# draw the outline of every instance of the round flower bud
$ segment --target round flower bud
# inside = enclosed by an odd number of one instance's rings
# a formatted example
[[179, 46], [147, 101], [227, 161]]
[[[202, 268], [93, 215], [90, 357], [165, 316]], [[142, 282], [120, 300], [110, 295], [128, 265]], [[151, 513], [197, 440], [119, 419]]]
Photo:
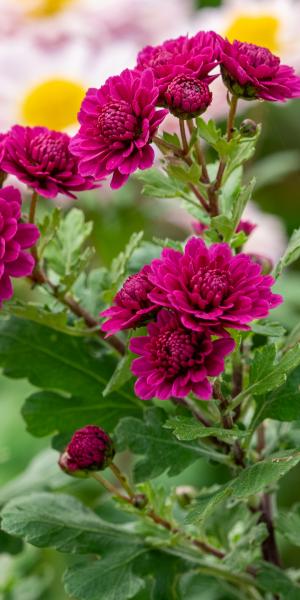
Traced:
[[165, 101], [172, 114], [179, 118], [188, 119], [201, 115], [208, 107], [211, 103], [212, 99], [212, 94], [209, 90], [208, 84], [192, 76], [182, 75], [177, 75], [169, 85], [165, 93]]
[[197, 493], [196, 489], [192, 486], [178, 486], [175, 491], [177, 501], [181, 508], [184, 508], [191, 504], [194, 499], [196, 498], [197, 494]]
[[249, 253], [248, 256], [250, 256], [252, 261], [261, 266], [261, 270], [263, 275], [266, 275], [272, 272], [274, 266], [273, 263], [271, 259], [265, 256], [259, 254], [253, 253]]
[[115, 452], [113, 442], [109, 436], [100, 427], [89, 425], [76, 431], [59, 460], [59, 467], [70, 475], [82, 477], [90, 471], [96, 471], [103, 470], [112, 462]]
[[257, 124], [251, 119], [244, 119], [240, 126], [240, 132], [243, 137], [247, 137], [250, 138], [255, 136], [257, 132]]
[[133, 504], [136, 508], [141, 509], [145, 508], [148, 503], [148, 499], [145, 494], [138, 494], [134, 496], [133, 500]]

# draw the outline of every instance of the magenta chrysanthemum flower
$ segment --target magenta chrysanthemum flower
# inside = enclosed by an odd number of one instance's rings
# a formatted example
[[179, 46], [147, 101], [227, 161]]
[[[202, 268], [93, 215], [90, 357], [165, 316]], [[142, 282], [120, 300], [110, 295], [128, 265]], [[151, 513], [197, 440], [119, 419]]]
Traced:
[[208, 379], [209, 376], [218, 376], [224, 369], [224, 357], [232, 351], [235, 344], [231, 337], [226, 337], [213, 341], [207, 329], [202, 332], [196, 332], [186, 328], [182, 325], [178, 316], [171, 311], [161, 310], [157, 317], [157, 322], [148, 324], [148, 335], [130, 339], [130, 350], [141, 356], [132, 362], [132, 373], [139, 378], [135, 385], [135, 393], [142, 399], [146, 400], [156, 397], [164, 401], [172, 396], [181, 398], [193, 391], [199, 398], [206, 400], [210, 399], [212, 394], [212, 386]]
[[29, 253], [24, 250], [33, 246], [39, 237], [39, 231], [35, 225], [26, 223], [20, 223], [21, 213], [21, 196], [19, 191], [11, 186], [0, 189], [0, 306], [3, 300], [7, 300], [11, 298], [13, 294], [13, 290], [10, 277], [25, 277], [32, 273], [34, 266], [34, 259]]
[[114, 305], [101, 313], [101, 317], [108, 317], [108, 319], [102, 326], [102, 330], [111, 335], [121, 330], [128, 329], [144, 325], [148, 319], [157, 312], [158, 307], [151, 302], [148, 297], [149, 292], [153, 289], [153, 284], [150, 283], [148, 276], [151, 270], [147, 264], [139, 273], [131, 276], [126, 280], [121, 289], [116, 295], [114, 299]]
[[73, 474], [79, 471], [96, 471], [105, 469], [111, 462], [115, 453], [113, 442], [107, 433], [103, 430], [96, 426], [90, 425], [76, 431], [72, 437], [70, 442], [61, 456], [59, 460], [59, 464], [62, 469], [68, 473]]
[[164, 96], [167, 105], [171, 113], [180, 118], [189, 119], [199, 116], [206, 110], [211, 103], [212, 99], [212, 94], [209, 90], [208, 84], [193, 77], [182, 74], [175, 77], [168, 86]]
[[162, 44], [157, 46], [147, 46], [138, 54], [137, 61], [137, 70], [143, 70], [150, 67], [153, 71], [156, 82], [159, 87], [160, 96], [159, 101], [162, 106], [166, 104], [165, 92], [176, 76], [183, 75], [191, 77], [195, 80], [200, 80], [208, 84], [215, 79], [217, 75], [210, 75], [210, 72], [215, 68], [218, 63], [219, 49], [219, 36], [213, 32], [204, 32], [202, 31], [193, 37], [183, 36], [166, 41]]
[[60, 193], [76, 199], [74, 192], [92, 189], [95, 185], [94, 179], [88, 177], [84, 177], [78, 173], [78, 160], [69, 149], [70, 137], [65, 133], [49, 130], [44, 127], [24, 127], [16, 125], [9, 132], [5, 141], [5, 151], [2, 163], [2, 169], [8, 173], [15, 175], [18, 179], [32, 188], [41, 195], [48, 198], [54, 198]]
[[1, 133], [0, 134], [0, 168], [2, 168], [2, 161], [4, 154], [4, 147], [5, 149], [4, 143], [7, 136], [7, 134]]
[[142, 73], [126, 69], [120, 76], [111, 77], [100, 89], [89, 89], [83, 102], [79, 115], [80, 129], [71, 142], [71, 149], [79, 158], [79, 171], [84, 176], [92, 175], [95, 179], [102, 179], [112, 174], [111, 187], [116, 189], [122, 186], [133, 172], [139, 168], [143, 170], [151, 167], [154, 160], [154, 151], [150, 144], [160, 124], [168, 113], [164, 110], [155, 110], [158, 94], [153, 75], [149, 69]]
[[239, 329], [249, 329], [248, 325], [252, 320], [265, 317], [269, 314], [269, 310], [279, 305], [282, 301], [281, 296], [273, 294], [270, 289], [275, 280], [270, 276], [263, 276], [260, 265], [254, 263], [249, 256], [242, 254], [234, 256], [229, 246], [225, 243], [214, 244], [208, 249], [202, 239], [194, 237], [190, 239], [185, 248], [184, 254], [172, 249], [164, 249], [160, 259], [155, 259], [151, 264], [152, 274], [148, 277], [155, 287], [149, 294], [150, 300], [159, 305], [171, 308], [179, 313], [183, 325], [196, 331], [202, 331], [203, 327], [217, 328], [228, 327]]
[[258, 46], [254, 44], [236, 41], [231, 44], [228, 40], [222, 40], [220, 58], [222, 76], [225, 84], [234, 95], [249, 100], [260, 98], [269, 101], [279, 101], [283, 102], [288, 99], [300, 97], [300, 79], [295, 73], [294, 69], [286, 65], [281, 65], [278, 57], [274, 55], [266, 48]]

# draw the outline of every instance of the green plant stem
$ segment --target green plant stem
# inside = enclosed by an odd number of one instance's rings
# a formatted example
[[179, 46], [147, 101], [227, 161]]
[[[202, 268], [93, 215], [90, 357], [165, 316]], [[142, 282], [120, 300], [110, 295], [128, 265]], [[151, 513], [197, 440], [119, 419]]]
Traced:
[[198, 189], [195, 184], [190, 183], [189, 186], [190, 188], [198, 199], [205, 210], [205, 211], [209, 213], [210, 207], [209, 205]]
[[112, 462], [109, 466], [109, 467], [124, 489], [132, 500], [133, 497], [134, 499], [135, 493], [131, 488], [127, 479], [123, 473], [120, 470], [115, 463]]
[[[210, 180], [207, 169], [206, 160], [203, 152], [201, 146], [200, 140], [195, 141], [195, 146], [198, 163], [201, 166], [202, 170], [201, 180], [205, 183], [210, 183]], [[194, 126], [193, 121], [194, 120], [190, 119], [187, 122], [188, 126], [191, 136], [193, 135], [194, 131]]]
[[183, 119], [179, 119], [180, 130], [182, 143], [184, 156], [186, 156], [189, 152], [189, 144], [187, 139], [185, 126], [185, 122]]
[[101, 476], [98, 472], [90, 472], [90, 477], [94, 478], [97, 482], [101, 484], [107, 491], [123, 500], [123, 501], [130, 502], [131, 504], [131, 499], [127, 497], [120, 493], [120, 491], [112, 484], [107, 480]]
[[[231, 405], [227, 399], [222, 393], [220, 381], [216, 380], [214, 384], [214, 397], [219, 400], [220, 406], [222, 424], [225, 429], [232, 429], [234, 426], [234, 422], [230, 411]], [[235, 441], [232, 447], [235, 464], [243, 468], [245, 467], [245, 458], [244, 451], [240, 445], [239, 441]]]
[[[220, 162], [215, 182], [210, 188], [209, 192], [210, 194], [210, 206], [211, 213], [214, 217], [219, 214], [218, 201], [218, 193], [220, 189], [222, 184], [222, 180], [226, 166], [226, 160], [222, 159]], [[236, 96], [232, 96], [230, 104], [230, 108], [227, 123], [227, 142], [231, 141], [234, 130], [234, 124], [237, 107], [238, 103], [238, 99]]]
[[182, 149], [178, 147], [173, 144], [166, 141], [164, 139], [157, 136], [153, 136], [153, 141], [161, 151], [165, 150], [166, 151], [170, 150], [176, 158], [181, 158], [187, 165], [191, 166], [193, 164], [191, 158], [185, 155]]
[[30, 205], [28, 221], [30, 222], [28, 223], [35, 223], [35, 216], [38, 198], [38, 193], [34, 190], [32, 194]]

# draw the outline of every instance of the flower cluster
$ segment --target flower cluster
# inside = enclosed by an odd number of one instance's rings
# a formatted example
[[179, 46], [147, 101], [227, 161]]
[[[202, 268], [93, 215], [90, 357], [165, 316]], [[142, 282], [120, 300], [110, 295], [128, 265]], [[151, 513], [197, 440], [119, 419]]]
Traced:
[[160, 258], [154, 260], [139, 273], [129, 278], [115, 297], [114, 305], [102, 314], [107, 319], [102, 328], [110, 334], [120, 330], [143, 326], [148, 320], [148, 335], [130, 339], [130, 349], [141, 357], [133, 361], [132, 371], [138, 378], [135, 387], [137, 395], [143, 399], [157, 398], [183, 397], [191, 391], [203, 399], [210, 399], [212, 391], [208, 377], [217, 376], [224, 370], [224, 357], [234, 349], [234, 343], [227, 329], [248, 330], [250, 321], [268, 316], [270, 310], [282, 302], [281, 296], [272, 293], [273, 278], [262, 274], [261, 266], [243, 253], [234, 256], [229, 246], [224, 243], [214, 244], [208, 248], [202, 239], [193, 237], [188, 242], [183, 253], [169, 248], [164, 249]]
[[31, 274], [33, 270], [35, 262], [31, 254], [25, 251], [27, 249], [33, 246], [39, 237], [39, 231], [35, 225], [21, 222], [21, 196], [19, 191], [11, 186], [8, 186], [0, 190], [0, 306], [3, 301], [11, 298], [13, 294], [13, 290], [11, 282], [11, 277], [17, 278], [27, 276]]

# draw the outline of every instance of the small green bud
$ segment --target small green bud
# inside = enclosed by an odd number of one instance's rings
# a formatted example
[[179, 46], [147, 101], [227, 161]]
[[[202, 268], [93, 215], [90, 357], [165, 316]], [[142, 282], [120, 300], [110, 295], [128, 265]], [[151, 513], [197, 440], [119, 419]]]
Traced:
[[249, 119], [244, 119], [240, 126], [240, 132], [243, 137], [248, 137], [250, 138], [255, 136], [257, 132], [257, 125], [253, 120]]

